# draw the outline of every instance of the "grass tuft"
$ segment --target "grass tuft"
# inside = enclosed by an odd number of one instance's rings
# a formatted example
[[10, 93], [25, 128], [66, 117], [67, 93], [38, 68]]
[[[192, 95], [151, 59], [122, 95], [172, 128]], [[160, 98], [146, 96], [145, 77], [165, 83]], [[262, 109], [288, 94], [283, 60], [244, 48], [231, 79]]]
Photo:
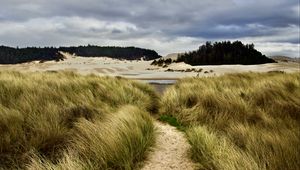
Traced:
[[160, 112], [161, 117], [171, 118], [186, 128], [187, 137], [192, 147], [192, 151], [193, 159], [200, 163], [204, 169], [266, 169], [270, 170], [291, 169], [300, 169], [300, 154], [298, 146], [300, 145], [300, 77], [299, 73], [291, 73], [272, 72], [268, 73], [254, 73], [230, 74], [218, 77], [196, 78], [188, 78], [180, 80], [173, 86], [167, 90], [162, 98]]
[[150, 86], [125, 79], [105, 77], [100, 77], [93, 75], [83, 76], [70, 72], [42, 73], [30, 73], [8, 72], [0, 72], [0, 169], [133, 169], [135, 164], [143, 159], [147, 150], [154, 140], [154, 129], [152, 119], [149, 113], [154, 112], [158, 102], [158, 97]]
[[161, 115], [158, 120], [160, 120], [160, 121], [168, 123], [170, 125], [175, 127], [179, 130], [184, 131], [185, 129], [177, 120], [176, 118], [169, 115]]

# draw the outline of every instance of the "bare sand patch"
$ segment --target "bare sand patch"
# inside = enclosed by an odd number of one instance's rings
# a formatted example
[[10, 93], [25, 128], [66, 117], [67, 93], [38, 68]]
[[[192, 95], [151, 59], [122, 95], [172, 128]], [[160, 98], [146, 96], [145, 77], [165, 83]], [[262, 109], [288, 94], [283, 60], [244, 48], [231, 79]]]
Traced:
[[108, 68], [95, 68], [93, 69], [99, 73], [104, 73], [102, 74], [109, 73], [115, 73], [115, 70]]
[[79, 71], [75, 68], [66, 68], [68, 69], [64, 69], [64, 71], [77, 72]]
[[116, 71], [121, 72], [127, 71], [128, 70], [123, 68], [117, 67], [113, 67]]
[[133, 70], [135, 68], [132, 66], [128, 66], [127, 67], [129, 70]]
[[157, 121], [155, 125], [159, 132], [157, 136], [156, 143], [153, 150], [149, 154], [149, 156], [144, 165], [142, 170], [192, 170], [197, 169], [197, 165], [189, 159], [188, 150], [191, 148], [185, 137], [183, 132], [178, 131], [175, 127], [169, 126], [171, 125], [161, 123]]

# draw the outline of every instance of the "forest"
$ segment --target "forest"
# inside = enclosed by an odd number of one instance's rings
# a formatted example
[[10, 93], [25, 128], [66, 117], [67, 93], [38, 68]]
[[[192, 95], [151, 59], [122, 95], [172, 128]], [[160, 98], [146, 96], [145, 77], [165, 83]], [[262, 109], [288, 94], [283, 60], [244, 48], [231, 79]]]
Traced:
[[116, 46], [110, 47], [108, 46], [104, 47], [88, 45], [88, 46], [68, 47], [61, 47], [60, 46], [59, 51], [69, 52], [67, 53], [75, 54], [79, 56], [89, 57], [98, 56], [104, 56], [114, 58], [130, 60], [134, 60], [142, 58], [145, 60], [150, 60], [155, 59], [160, 57], [162, 57], [158, 55], [158, 53], [153, 50], [145, 49], [134, 47], [114, 47]]
[[54, 47], [48, 48], [49, 47], [43, 48], [30, 47], [24, 48], [15, 48], [3, 46], [0, 46], [0, 64], [16, 64], [20, 63], [29, 62], [37, 60], [44, 61], [50, 60], [54, 60], [58, 61], [63, 59], [63, 56], [59, 53], [57, 48], [52, 48]]
[[184, 62], [191, 65], [210, 65], [233, 64], [241, 64], [246, 65], [271, 63], [276, 62], [272, 59], [268, 58], [260, 52], [255, 49], [253, 44], [248, 44], [244, 45], [242, 42], [238, 41], [231, 42], [229, 41], [224, 41], [222, 42], [218, 42], [212, 43], [207, 41], [205, 45], [200, 46], [198, 50], [189, 52], [183, 54], [178, 57], [177, 62]]
[[89, 46], [67, 47], [58, 47], [60, 48], [52, 47], [46, 47], [40, 48], [34, 47], [20, 48], [16, 48], [4, 46], [0, 46], [0, 64], [14, 64], [34, 61], [38, 60], [42, 61], [57, 60], [55, 61], [63, 60], [63, 56], [58, 51], [67, 52], [78, 56], [87, 57], [100, 57], [104, 56], [118, 59], [135, 60], [143, 58], [145, 60], [150, 60], [155, 59], [160, 57], [156, 51], [152, 50], [133, 47], [106, 47], [87, 45]]

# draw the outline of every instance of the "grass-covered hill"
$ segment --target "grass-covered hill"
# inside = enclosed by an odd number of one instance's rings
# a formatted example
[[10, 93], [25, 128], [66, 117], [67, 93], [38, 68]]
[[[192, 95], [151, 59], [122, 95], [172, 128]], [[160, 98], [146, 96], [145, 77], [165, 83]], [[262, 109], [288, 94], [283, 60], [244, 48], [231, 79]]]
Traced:
[[222, 42], [216, 42], [213, 44], [210, 42], [208, 42], [204, 45], [200, 46], [198, 50], [193, 51], [183, 54], [179, 55], [177, 62], [184, 62], [191, 65], [211, 65], [232, 64], [244, 64], [242, 65], [260, 64], [271, 63], [276, 62], [272, 59], [268, 58], [260, 52], [255, 49], [253, 44], [249, 44], [245, 45], [239, 41], [232, 42], [228, 41]]
[[154, 143], [154, 127], [150, 113], [155, 112], [158, 100], [155, 93], [150, 86], [121, 78], [98, 77], [93, 75], [81, 76], [71, 72], [51, 73], [24, 73], [14, 72], [0, 72], [0, 169], [96, 169], [132, 169], [144, 158], [146, 150]]
[[153, 50], [151, 50], [133, 47], [105, 47], [95, 46], [87, 45], [89, 46], [67, 47], [61, 47], [57, 48], [51, 47], [38, 48], [34, 47], [22, 48], [15, 48], [3, 46], [0, 46], [0, 64], [14, 64], [28, 62], [38, 60], [60, 60], [64, 58], [58, 51], [66, 52], [80, 56], [87, 57], [99, 57], [104, 56], [118, 59], [135, 60], [143, 58], [145, 60], [150, 60], [155, 59], [161, 57]]
[[279, 73], [245, 73], [243, 74], [231, 74], [219, 77], [199, 78], [188, 78], [181, 80], [176, 84], [167, 90], [162, 98], [161, 109], [160, 108], [161, 119], [167, 121], [185, 131], [188, 139], [192, 147], [191, 151], [193, 159], [201, 165], [200, 169], [219, 170], [223, 169], [238, 170], [242, 169], [261, 170], [278, 170], [287, 169], [289, 170], [300, 169], [300, 152], [299, 148], [300, 142], [300, 73], [289, 74]]

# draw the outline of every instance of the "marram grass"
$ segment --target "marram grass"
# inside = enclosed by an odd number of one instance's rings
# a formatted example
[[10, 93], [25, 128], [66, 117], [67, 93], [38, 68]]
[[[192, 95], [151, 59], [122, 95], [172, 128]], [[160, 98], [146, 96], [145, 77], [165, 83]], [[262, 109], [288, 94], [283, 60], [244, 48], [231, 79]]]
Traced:
[[289, 74], [283, 73], [244, 73], [242, 74], [231, 74], [218, 77], [200, 78], [189, 78], [183, 79], [167, 90], [164, 95], [161, 102], [160, 114], [172, 116], [178, 120], [180, 124], [184, 126], [186, 130], [187, 137], [192, 147], [191, 151], [193, 159], [199, 163], [203, 169], [231, 169], [258, 169], [275, 170], [290, 169], [288, 170], [300, 169], [300, 73]]
[[158, 100], [156, 94], [150, 86], [121, 78], [98, 77], [93, 75], [81, 76], [71, 72], [49, 73], [34, 73], [0, 72], [0, 169], [133, 169], [137, 163], [143, 159], [148, 148], [154, 143], [154, 129], [152, 119], [149, 113], [155, 111]]

